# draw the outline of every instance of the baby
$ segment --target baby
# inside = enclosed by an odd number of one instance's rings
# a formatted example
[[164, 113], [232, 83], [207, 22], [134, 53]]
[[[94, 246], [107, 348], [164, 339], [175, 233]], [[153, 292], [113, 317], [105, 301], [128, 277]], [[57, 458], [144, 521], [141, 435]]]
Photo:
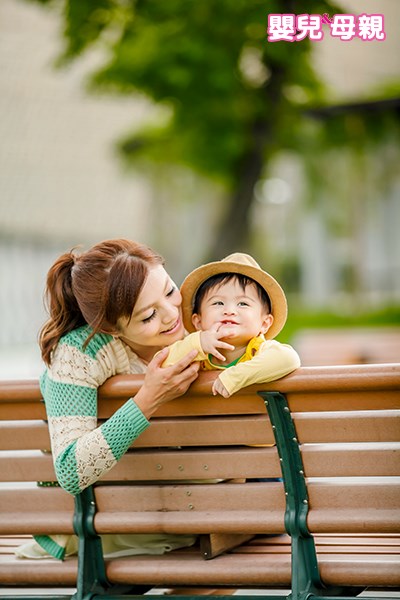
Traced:
[[287, 304], [285, 295], [281, 287], [273, 277], [261, 269], [257, 262], [248, 254], [234, 253], [220, 261], [212, 262], [197, 268], [187, 276], [181, 287], [183, 320], [189, 335], [169, 347], [169, 354], [162, 366], [168, 366], [174, 364], [194, 348], [199, 352], [195, 360], [201, 361], [202, 370], [221, 370], [212, 387], [213, 395], [219, 394], [226, 398], [245, 386], [276, 380], [288, 374], [300, 366], [299, 356], [290, 345], [280, 343], [273, 339], [283, 329], [287, 316]]

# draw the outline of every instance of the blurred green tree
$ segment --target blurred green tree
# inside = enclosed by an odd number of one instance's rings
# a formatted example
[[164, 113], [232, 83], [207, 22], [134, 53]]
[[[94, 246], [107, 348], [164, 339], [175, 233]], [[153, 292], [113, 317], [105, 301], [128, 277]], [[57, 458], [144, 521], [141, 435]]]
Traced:
[[[221, 221], [210, 256], [221, 257], [234, 249], [245, 250], [250, 246], [250, 211], [254, 196], [254, 188], [270, 158], [280, 149], [304, 149], [312, 154], [318, 149], [318, 131], [304, 124], [310, 118], [305, 115], [305, 107], [324, 103], [324, 89], [312, 67], [310, 42], [306, 39], [300, 43], [268, 43], [266, 30], [269, 14], [318, 14], [342, 12], [333, 2], [326, 0], [167, 0], [62, 0], [65, 47], [60, 63], [74, 59], [95, 43], [101, 42], [107, 51], [106, 63], [92, 75], [91, 85], [97, 90], [110, 90], [128, 94], [141, 92], [166, 109], [164, 122], [155, 126], [146, 125], [120, 142], [120, 149], [127, 160], [136, 162], [139, 157], [163, 165], [184, 165], [207, 177], [223, 183], [226, 191], [226, 211]], [[337, 122], [333, 128], [333, 141], [339, 137]], [[311, 131], [313, 142], [306, 143], [305, 138]], [[50, 0], [36, 0], [46, 4], [59, 4]], [[322, 133], [325, 144], [330, 141]]]

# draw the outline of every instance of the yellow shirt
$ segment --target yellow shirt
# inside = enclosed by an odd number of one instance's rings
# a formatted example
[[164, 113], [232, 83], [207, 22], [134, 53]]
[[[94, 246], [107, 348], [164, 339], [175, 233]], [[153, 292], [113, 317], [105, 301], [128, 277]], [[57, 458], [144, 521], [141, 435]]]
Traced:
[[218, 370], [222, 371], [219, 376], [220, 380], [230, 395], [246, 386], [257, 383], [264, 383], [278, 379], [288, 374], [300, 366], [300, 360], [298, 354], [290, 345], [280, 343], [275, 340], [266, 340], [263, 335], [256, 336], [250, 340], [243, 355], [235, 363], [226, 366], [213, 364], [208, 356], [203, 351], [200, 341], [200, 332], [198, 331], [187, 336], [169, 347], [169, 354], [163, 364], [163, 368], [174, 364], [195, 348], [198, 352], [195, 361], [201, 361], [201, 369], [206, 370]]

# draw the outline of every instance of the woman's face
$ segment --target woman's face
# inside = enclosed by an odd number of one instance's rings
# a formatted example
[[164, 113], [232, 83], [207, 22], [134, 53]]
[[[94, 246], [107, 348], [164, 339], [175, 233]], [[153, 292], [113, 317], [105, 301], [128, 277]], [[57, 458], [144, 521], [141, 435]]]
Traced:
[[126, 343], [142, 358], [149, 361], [158, 350], [183, 338], [184, 334], [184, 328], [181, 315], [181, 306], [182, 298], [179, 290], [161, 265], [157, 265], [149, 270], [148, 276], [139, 295], [130, 319], [124, 318], [119, 320], [119, 337]]

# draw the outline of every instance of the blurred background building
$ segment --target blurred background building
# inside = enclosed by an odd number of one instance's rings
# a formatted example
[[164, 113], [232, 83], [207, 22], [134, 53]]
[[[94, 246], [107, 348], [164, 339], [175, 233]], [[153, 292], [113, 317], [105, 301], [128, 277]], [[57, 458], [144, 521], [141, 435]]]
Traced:
[[[117, 154], [115, 141], [145, 121], [160, 122], [164, 112], [142, 95], [92, 94], [86, 88], [86, 76], [103, 61], [102, 50], [94, 49], [64, 69], [56, 69], [54, 64], [61, 47], [61, 15], [24, 0], [1, 0], [0, 13], [0, 378], [36, 376], [42, 368], [36, 342], [38, 331], [45, 318], [42, 298], [47, 270], [58, 255], [76, 245], [87, 246], [104, 238], [127, 237], [150, 243], [167, 258], [169, 270], [179, 284], [186, 272], [209, 257], [208, 249], [214, 248], [224, 204], [221, 184], [196, 175], [184, 166], [172, 170], [157, 169], [157, 176], [140, 164], [128, 169]], [[378, 143], [368, 145], [360, 152], [341, 146], [327, 148], [323, 155], [313, 156], [313, 149], [276, 152], [255, 188], [255, 198], [249, 216], [252, 234], [250, 249], [266, 269], [280, 279], [288, 293], [291, 313], [327, 311], [340, 314], [365, 313], [400, 307], [400, 151], [396, 135], [391, 136], [390, 132]], [[344, 0], [339, 3], [347, 13], [385, 14], [385, 42], [354, 40], [347, 42], [327, 36], [322, 42], [311, 44], [314, 68], [329, 90], [329, 104], [318, 110], [308, 110], [310, 127], [326, 124], [335, 113], [365, 114], [372, 122], [388, 110], [399, 119], [400, 75], [400, 3], [396, 0], [365, 0], [361, 9], [357, 0]], [[352, 121], [357, 138], [357, 118]], [[249, 71], [258, 65], [249, 61]], [[377, 92], [388, 89], [384, 97]]]

